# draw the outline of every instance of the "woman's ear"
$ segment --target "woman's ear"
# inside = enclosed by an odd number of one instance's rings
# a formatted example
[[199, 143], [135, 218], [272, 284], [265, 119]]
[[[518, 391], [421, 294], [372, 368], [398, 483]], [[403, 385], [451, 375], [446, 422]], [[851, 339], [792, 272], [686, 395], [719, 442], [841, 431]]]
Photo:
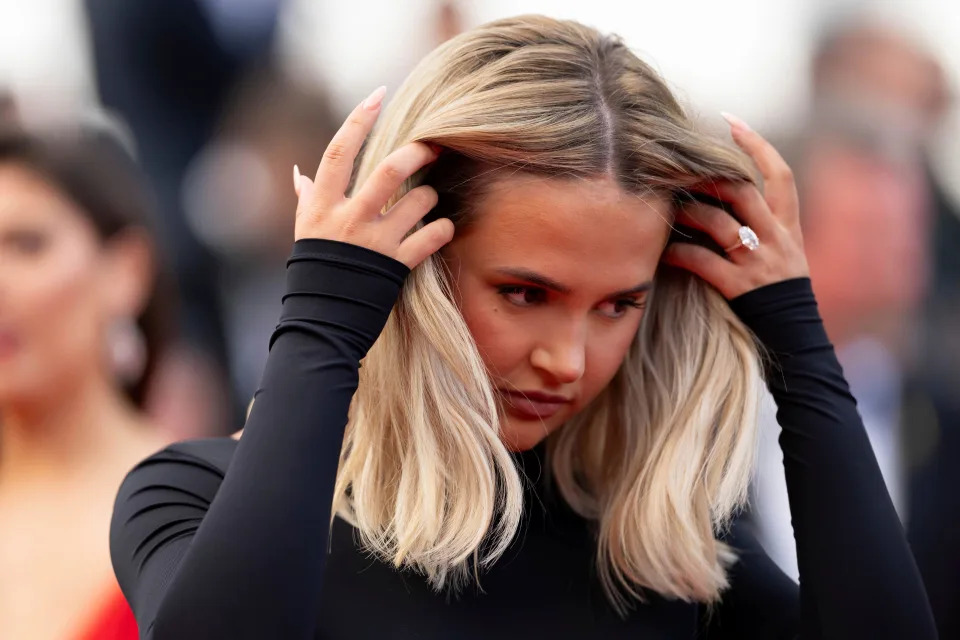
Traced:
[[110, 318], [135, 318], [140, 315], [146, 306], [154, 283], [155, 263], [153, 245], [145, 231], [141, 229], [129, 229], [120, 232], [106, 241], [104, 248], [102, 287], [103, 296]]

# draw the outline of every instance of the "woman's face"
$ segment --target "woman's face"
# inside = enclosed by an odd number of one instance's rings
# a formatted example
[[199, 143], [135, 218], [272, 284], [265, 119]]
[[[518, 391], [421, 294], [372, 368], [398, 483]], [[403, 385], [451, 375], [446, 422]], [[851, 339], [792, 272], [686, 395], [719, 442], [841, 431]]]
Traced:
[[0, 404], [44, 398], [65, 391], [65, 386], [90, 377], [103, 368], [105, 358], [104, 331], [110, 319], [124, 313], [129, 302], [130, 280], [135, 275], [123, 270], [133, 265], [99, 241], [94, 228], [77, 206], [33, 171], [15, 164], [0, 162]]
[[670, 208], [666, 199], [628, 195], [612, 181], [551, 179], [521, 175], [495, 181], [480, 204], [473, 223], [459, 231], [443, 252], [452, 272], [457, 302], [504, 404], [503, 439], [514, 450], [530, 449], [596, 398], [617, 372], [640, 325], [646, 296], [668, 237]]

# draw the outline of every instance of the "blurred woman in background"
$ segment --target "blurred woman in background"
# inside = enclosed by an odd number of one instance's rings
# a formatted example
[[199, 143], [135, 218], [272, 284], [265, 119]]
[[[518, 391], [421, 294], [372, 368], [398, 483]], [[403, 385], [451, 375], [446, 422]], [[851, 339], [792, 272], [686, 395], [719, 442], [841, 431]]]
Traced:
[[135, 622], [112, 573], [107, 542], [109, 518], [117, 485], [133, 463], [165, 443], [140, 410], [168, 335], [166, 287], [161, 286], [151, 239], [145, 227], [151, 204], [133, 161], [120, 146], [101, 133], [84, 132], [49, 140], [13, 131], [0, 132], [0, 523], [0, 627], [6, 640], [115, 640], [138, 637]]

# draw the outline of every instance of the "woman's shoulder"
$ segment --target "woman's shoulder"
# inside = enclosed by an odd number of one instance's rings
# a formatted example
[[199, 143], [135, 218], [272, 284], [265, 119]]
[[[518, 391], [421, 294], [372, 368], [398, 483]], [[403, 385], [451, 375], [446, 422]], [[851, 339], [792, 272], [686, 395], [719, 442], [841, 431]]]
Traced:
[[218, 493], [238, 442], [228, 437], [187, 440], [169, 444], [141, 461], [129, 472], [121, 484], [115, 501], [110, 531], [111, 557], [118, 580], [128, 598], [136, 592], [145, 561], [159, 553], [166, 553], [193, 535]]
[[193, 439], [181, 441], [169, 445], [150, 458], [164, 456], [176, 459], [188, 458], [205, 463], [223, 471], [228, 467], [239, 441], [231, 436]]
[[190, 462], [203, 464], [224, 472], [228, 466], [239, 442], [235, 438], [226, 436], [190, 439], [175, 442], [166, 446], [139, 463], [135, 469], [147, 465], [163, 462]]
[[119, 498], [131, 497], [141, 493], [145, 488], [163, 486], [171, 489], [177, 488], [208, 497], [216, 491], [226, 472], [238, 444], [237, 440], [229, 437], [214, 437], [186, 440], [169, 444], [142, 460], [128, 473], [121, 486]]

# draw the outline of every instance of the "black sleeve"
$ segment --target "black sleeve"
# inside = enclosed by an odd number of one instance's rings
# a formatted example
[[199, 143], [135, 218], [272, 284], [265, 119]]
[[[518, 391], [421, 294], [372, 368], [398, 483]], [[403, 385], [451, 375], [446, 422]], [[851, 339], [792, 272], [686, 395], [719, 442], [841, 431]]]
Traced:
[[[777, 404], [786, 479], [800, 573], [800, 618], [798, 636], [806, 640], [824, 638], [918, 639], [937, 638], [925, 591], [902, 528], [889, 497], [852, 396], [821, 321], [809, 279], [799, 278], [766, 286], [732, 300], [731, 306], [767, 351], [766, 380]], [[782, 589], [780, 578], [759, 578], [748, 560], [734, 575], [733, 592], [723, 602], [732, 604], [727, 616], [745, 615], [736, 604], [768, 599], [767, 588]], [[793, 606], [784, 602], [782, 615], [786, 620], [796, 615]], [[738, 637], [769, 637], [746, 627]], [[717, 619], [724, 620], [724, 604]]]
[[298, 241], [288, 264], [287, 291], [260, 387], [241, 440], [230, 459], [223, 442], [209, 441], [176, 445], [138, 465], [128, 476], [119, 491], [111, 527], [111, 553], [118, 580], [136, 615], [143, 638], [185, 640], [219, 638], [309, 638], [313, 637], [331, 513], [332, 495], [349, 405], [357, 387], [359, 362], [381, 332], [408, 270], [404, 265], [378, 253], [352, 245], [324, 240]]

